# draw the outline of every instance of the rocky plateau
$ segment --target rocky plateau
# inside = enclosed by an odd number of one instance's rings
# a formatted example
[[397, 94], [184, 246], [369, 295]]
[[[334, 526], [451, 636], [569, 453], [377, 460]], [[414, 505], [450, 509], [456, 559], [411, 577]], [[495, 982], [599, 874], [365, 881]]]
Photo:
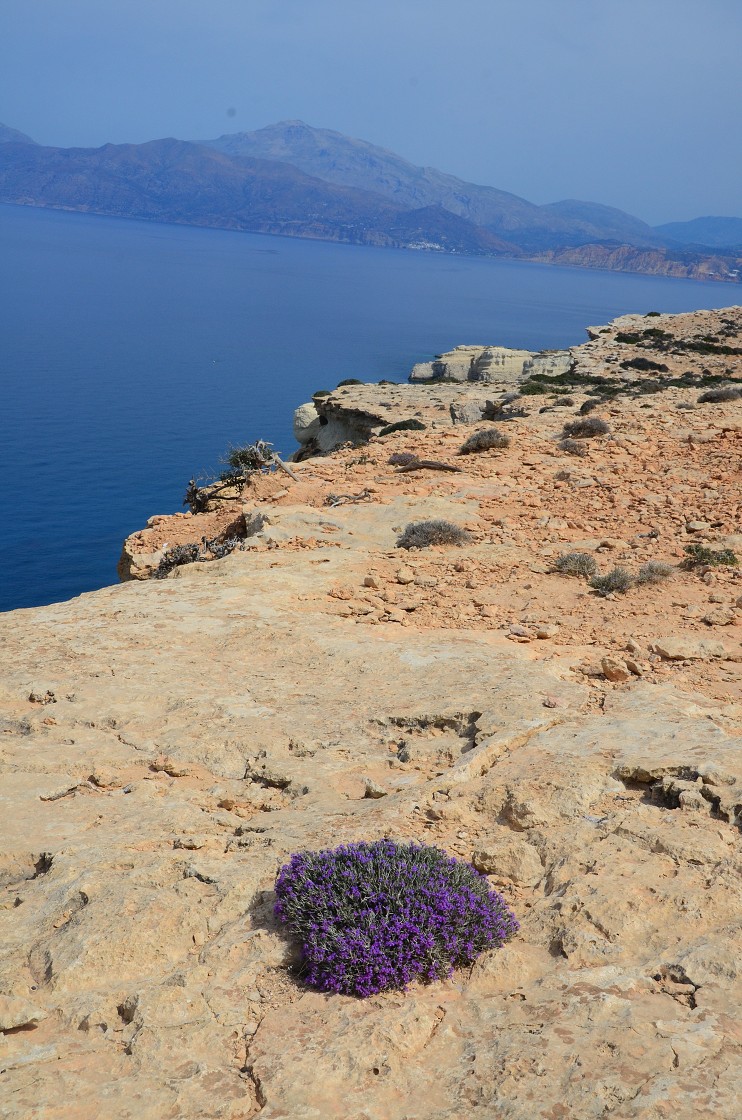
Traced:
[[[436, 360], [460, 371], [399, 385], [346, 385], [301, 407], [298, 462], [204, 494], [201, 511], [158, 517], [124, 543], [120, 584], [61, 604], [1, 615], [0, 750], [3, 843], [0, 856], [0, 1116], [5, 1120], [327, 1120], [715, 1120], [736, 1117], [741, 1093], [742, 568], [731, 560], [741, 555], [742, 307], [685, 315], [629, 316], [589, 330], [590, 341], [561, 355], [530, 354], [498, 363], [494, 347], [466, 348]], [[292, 852], [384, 837], [434, 844], [476, 865], [505, 896], [522, 925], [514, 939], [449, 980], [360, 999], [318, 993], [303, 986], [298, 949], [273, 918], [274, 877]], [[557, 568], [561, 554], [586, 553], [601, 572], [663, 564], [664, 577], [605, 594]], [[405, 525], [429, 519], [449, 520], [469, 533], [461, 547], [396, 548]], [[221, 536], [241, 540], [230, 556], [176, 566], [162, 579], [151, 578], [174, 547]], [[510, 438], [489, 450], [460, 453], [471, 434], [494, 429]], [[564, 424], [591, 418], [605, 422], [593, 438], [564, 438]]]

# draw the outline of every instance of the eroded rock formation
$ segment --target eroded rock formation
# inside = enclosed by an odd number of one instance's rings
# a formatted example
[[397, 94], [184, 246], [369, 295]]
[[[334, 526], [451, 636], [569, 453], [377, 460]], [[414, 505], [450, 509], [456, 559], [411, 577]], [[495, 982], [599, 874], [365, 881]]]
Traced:
[[[742, 553], [739, 490], [740, 399], [698, 403], [706, 370], [722, 369], [731, 386], [742, 372], [737, 354], [697, 352], [679, 344], [727, 331], [716, 347], [739, 348], [740, 308], [705, 316], [640, 320], [667, 335], [620, 342], [637, 324], [597, 328], [581, 368], [612, 383], [596, 411], [611, 430], [585, 442], [582, 457], [559, 448], [562, 426], [597, 389], [594, 381], [562, 385], [499, 408], [500, 385], [350, 386], [330, 397], [337, 411], [402, 419], [419, 413], [426, 429], [397, 432], [294, 465], [296, 477], [260, 474], [231, 503], [256, 530], [230, 557], [176, 568], [167, 579], [125, 583], [66, 603], [0, 616], [0, 714], [3, 818], [0, 995], [1, 1116], [18, 1120], [125, 1118], [455, 1120], [470, 1115], [527, 1120], [651, 1120], [734, 1117], [740, 1096], [740, 881], [742, 586], [739, 566], [683, 565], [688, 544]], [[505, 895], [522, 923], [516, 938], [448, 981], [360, 1000], [319, 994], [303, 987], [297, 949], [272, 918], [275, 872], [293, 851], [385, 836], [433, 843], [476, 865]], [[650, 559], [668, 564], [670, 576], [606, 598], [554, 568], [559, 554], [577, 550], [593, 557], [601, 572], [618, 563], [636, 574]], [[130, 546], [131, 555], [149, 556], [175, 541], [211, 536], [225, 509], [153, 521]], [[460, 457], [459, 446], [475, 427], [451, 420], [451, 406], [489, 399], [510, 446]], [[406, 523], [445, 518], [470, 531], [465, 546], [404, 551], [394, 544]], [[402, 454], [461, 470], [407, 469], [388, 460]], [[665, 375], [622, 369], [637, 354], [669, 367]], [[673, 384], [676, 366], [697, 371], [692, 385]], [[637, 382], [665, 377], [666, 387], [646, 393]]]

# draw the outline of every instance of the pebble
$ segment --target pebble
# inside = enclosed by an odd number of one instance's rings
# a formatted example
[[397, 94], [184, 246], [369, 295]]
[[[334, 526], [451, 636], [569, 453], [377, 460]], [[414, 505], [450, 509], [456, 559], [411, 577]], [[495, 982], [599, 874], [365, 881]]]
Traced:
[[601, 669], [604, 677], [608, 680], [614, 682], [621, 682], [629, 680], [631, 676], [631, 672], [624, 661], [614, 657], [607, 656], [601, 659]]

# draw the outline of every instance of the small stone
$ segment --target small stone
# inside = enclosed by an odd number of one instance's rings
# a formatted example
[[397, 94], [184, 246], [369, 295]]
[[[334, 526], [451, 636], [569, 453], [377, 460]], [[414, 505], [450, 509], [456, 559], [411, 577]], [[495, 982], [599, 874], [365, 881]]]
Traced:
[[523, 840], [513, 837], [505, 840], [500, 844], [473, 852], [472, 861], [475, 868], [484, 874], [493, 875], [499, 879], [504, 879], [529, 886], [537, 884], [543, 876], [543, 868], [535, 847]]
[[620, 659], [608, 656], [601, 659], [601, 669], [604, 677], [608, 680], [614, 682], [622, 682], [630, 679], [631, 673], [626, 663]]
[[600, 543], [599, 547], [611, 550], [623, 550], [628, 548], [629, 546], [628, 542], [622, 539], [612, 538], [604, 538]]
[[388, 791], [372, 779], [366, 777], [365, 782], [365, 798], [372, 799], [379, 799], [387, 796]]
[[643, 676], [643, 670], [640, 664], [632, 658], [626, 658], [625, 661], [626, 666], [633, 675], [638, 676]]
[[736, 618], [732, 609], [720, 607], [709, 611], [702, 617], [702, 621], [710, 626], [714, 626], [719, 625], [723, 626], [732, 624]]
[[536, 638], [541, 640], [553, 638], [558, 635], [559, 631], [558, 625], [552, 624], [537, 624], [535, 631]]
[[671, 637], [656, 639], [650, 648], [664, 660], [688, 660], [695, 659], [702, 660], [713, 657], [725, 657], [727, 652], [722, 643], [688, 637]]
[[513, 637], [530, 638], [531, 634], [527, 628], [519, 624], [511, 624], [509, 627], [509, 632]]
[[642, 653], [642, 648], [638, 642], [637, 643], [635, 639], [631, 638], [626, 642], [625, 648], [627, 652], [637, 655]]
[[396, 572], [396, 578], [399, 583], [405, 585], [411, 583], [415, 580], [415, 573], [410, 568], [402, 567]]
[[708, 531], [712, 528], [711, 524], [703, 521], [694, 520], [686, 522], [686, 531], [691, 533], [704, 532]]
[[34, 1027], [48, 1017], [46, 1012], [25, 999], [0, 994], [0, 1033], [26, 1027]]
[[391, 622], [401, 624], [406, 623], [407, 619], [404, 611], [396, 608], [390, 608], [386, 611], [385, 620]]
[[364, 579], [363, 584], [366, 587], [376, 589], [378, 589], [382, 586], [376, 576], [371, 575], [367, 575]]

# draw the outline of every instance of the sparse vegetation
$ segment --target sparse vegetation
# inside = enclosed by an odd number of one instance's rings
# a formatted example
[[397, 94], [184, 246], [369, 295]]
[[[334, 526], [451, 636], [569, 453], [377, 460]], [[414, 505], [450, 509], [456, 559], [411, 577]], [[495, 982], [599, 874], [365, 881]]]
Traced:
[[407, 549], [419, 549], [428, 547], [432, 545], [445, 545], [460, 546], [470, 540], [470, 534], [459, 526], [449, 521], [436, 519], [410, 523], [398, 539], [395, 547]]
[[597, 567], [595, 559], [587, 553], [576, 551], [560, 554], [555, 561], [554, 569], [562, 575], [575, 576], [589, 579], [596, 573]]
[[346, 378], [348, 379], [341, 380], [338, 384], [338, 388], [357, 385], [362, 385], [363, 383], [360, 379], [354, 378]]
[[563, 434], [565, 438], [580, 439], [588, 439], [607, 434], [610, 432], [609, 426], [605, 421], [598, 417], [584, 417], [586, 418], [576, 419], [568, 422], [564, 425]]
[[737, 567], [739, 562], [738, 558], [732, 549], [728, 548], [715, 550], [701, 544], [696, 543], [685, 546], [684, 550], [686, 555], [683, 565], [688, 568], [692, 568], [705, 566], [709, 567], [726, 566]]
[[545, 395], [550, 391], [548, 386], [544, 384], [539, 380], [530, 379], [520, 384], [520, 391], [521, 395], [529, 396], [536, 395]]
[[427, 426], [421, 421], [414, 418], [404, 420], [395, 422], [384, 427], [378, 432], [379, 436], [385, 436], [398, 431], [420, 431], [425, 430]]
[[708, 390], [699, 395], [696, 403], [720, 403], [735, 400], [742, 398], [742, 388], [734, 386], [724, 386]]
[[460, 449], [460, 454], [465, 455], [490, 450], [500, 450], [508, 448], [511, 442], [510, 437], [496, 428], [481, 430], [471, 434]]
[[583, 457], [587, 456], [588, 452], [587, 448], [583, 442], [570, 438], [566, 439], [562, 439], [557, 445], [559, 449], [577, 457]]
[[624, 360], [620, 362], [620, 367], [624, 369], [634, 369], [640, 371], [644, 371], [669, 372], [667, 364], [654, 362], [650, 359], [642, 357], [636, 357], [636, 358]]
[[183, 502], [194, 513], [205, 512], [211, 501], [230, 496], [224, 492], [234, 488], [241, 489], [246, 483], [250, 475], [258, 471], [268, 470], [275, 466], [277, 459], [272, 450], [272, 446], [268, 441], [258, 440], [253, 444], [230, 449], [223, 461], [227, 463], [229, 469], [220, 473], [219, 482], [202, 481], [200, 486], [194, 477], [190, 479]]
[[570, 471], [566, 470], [558, 470], [554, 476], [555, 481], [569, 481], [572, 476]]
[[658, 584], [669, 578], [673, 570], [672, 566], [664, 562], [655, 560], [650, 560], [641, 566], [636, 577], [636, 583], [643, 585], [651, 585]]
[[325, 397], [331, 395], [331, 391], [326, 389], [322, 389], [315, 391], [312, 395], [313, 398], [321, 397]]
[[319, 852], [299, 852], [281, 869], [277, 879], [275, 914], [301, 942], [304, 981], [320, 990], [364, 997], [389, 989], [403, 989], [414, 980], [432, 982], [449, 976], [457, 965], [470, 965], [484, 950], [499, 947], [518, 929], [518, 923], [505, 901], [470, 864], [450, 857], [441, 849], [417, 843], [398, 844], [386, 838], [372, 843], [358, 842]]
[[587, 398], [580, 407], [579, 411], [581, 415], [587, 415], [597, 407], [598, 407], [604, 402], [599, 398]]
[[266, 441], [258, 440], [253, 444], [230, 449], [226, 457], [226, 462], [233, 472], [237, 472], [243, 475], [266, 468], [272, 465], [273, 459], [272, 445]]
[[406, 466], [418, 460], [419, 456], [410, 452], [396, 452], [389, 456], [387, 461], [389, 465], [398, 466]]
[[608, 574], [593, 576], [590, 580], [590, 586], [602, 596], [607, 596], [613, 593], [626, 593], [635, 583], [634, 576], [626, 569], [616, 565]]
[[245, 538], [235, 535], [228, 536], [218, 536], [209, 540], [204, 538], [201, 545], [194, 543], [187, 543], [174, 546], [166, 551], [154, 573], [154, 578], [162, 579], [167, 577], [175, 568], [201, 561], [207, 561], [221, 559], [230, 554], [236, 549], [242, 547]]

